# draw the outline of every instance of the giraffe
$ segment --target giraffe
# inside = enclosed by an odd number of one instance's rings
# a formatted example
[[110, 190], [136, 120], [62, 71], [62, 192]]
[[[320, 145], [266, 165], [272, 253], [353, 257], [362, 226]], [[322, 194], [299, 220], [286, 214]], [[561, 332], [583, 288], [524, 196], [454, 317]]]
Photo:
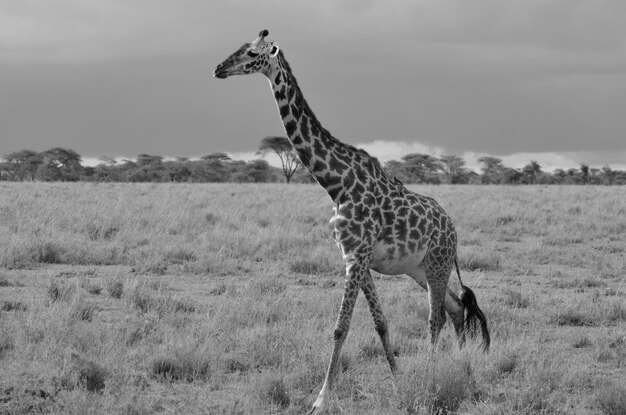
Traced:
[[[352, 314], [359, 291], [364, 293], [391, 372], [396, 373], [395, 357], [390, 342], [388, 327], [370, 271], [388, 275], [406, 274], [428, 292], [430, 341], [432, 351], [448, 314], [451, 319], [461, 348], [465, 341], [465, 335], [476, 335], [480, 324], [484, 351], [489, 349], [490, 337], [486, 320], [476, 301], [475, 293], [462, 283], [457, 263], [457, 236], [452, 220], [433, 198], [417, 194], [406, 189], [400, 181], [386, 175], [377, 159], [362, 150], [340, 141], [323, 128], [306, 101], [287, 61], [278, 45], [265, 39], [270, 33], [263, 29], [252, 43], [246, 43], [215, 68], [214, 77], [224, 79], [233, 75], [260, 73], [268, 77], [286, 133], [302, 164], [326, 191], [333, 203], [332, 237], [341, 251], [345, 265], [345, 279], [343, 296], [333, 335], [334, 343], [324, 383], [310, 413], [321, 413], [327, 402], [338, 367], [339, 354], [348, 333]], [[448, 282], [454, 264], [462, 289], [459, 297], [449, 288]]]

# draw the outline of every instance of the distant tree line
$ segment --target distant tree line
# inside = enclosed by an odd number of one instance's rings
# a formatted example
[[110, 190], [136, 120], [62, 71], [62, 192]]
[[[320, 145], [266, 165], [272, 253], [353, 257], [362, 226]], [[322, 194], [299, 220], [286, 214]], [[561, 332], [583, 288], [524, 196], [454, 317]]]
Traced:
[[[281, 168], [272, 167], [262, 158], [250, 161], [233, 160], [225, 153], [212, 153], [195, 160], [181, 157], [169, 161], [158, 155], [141, 154], [134, 160], [124, 160], [120, 162], [114, 158], [105, 156], [100, 158], [101, 163], [95, 166], [83, 166], [81, 156], [73, 150], [57, 147], [41, 152], [23, 150], [4, 155], [0, 161], [0, 180], [9, 181], [82, 181], [105, 182], [277, 182], [313, 182], [312, 178], [300, 165], [295, 153], [285, 137], [270, 136], [262, 139], [257, 154], [261, 157], [269, 153], [275, 153], [281, 161]], [[387, 161], [383, 166], [390, 177], [394, 176], [406, 184], [424, 183], [431, 184], [579, 184], [626, 185], [626, 172], [612, 169], [608, 166], [592, 168], [585, 164], [567, 170], [559, 169], [545, 173], [539, 163], [532, 160], [520, 170], [505, 166], [500, 158], [489, 156], [479, 157], [480, 173], [467, 168], [464, 159], [455, 155], [436, 157], [426, 154], [410, 153], [397, 160]]]
[[[0, 161], [0, 180], [9, 181], [82, 181], [105, 182], [276, 182], [284, 181], [284, 170], [270, 166], [263, 158], [251, 161], [232, 160], [226, 153], [212, 153], [195, 160], [179, 157], [174, 160], [167, 160], [158, 155], [140, 154], [133, 160], [125, 160], [119, 161], [112, 157], [106, 156], [101, 157], [98, 166], [83, 166], [81, 156], [73, 150], [62, 148], [54, 148], [43, 152], [24, 150], [4, 155]], [[295, 181], [312, 182], [309, 173], [289, 171], [289, 178]]]
[[522, 168], [516, 169], [504, 165], [502, 159], [491, 156], [484, 156], [479, 158], [480, 168], [480, 174], [466, 168], [465, 162], [461, 157], [454, 155], [446, 155], [438, 158], [425, 154], [414, 153], [403, 156], [400, 161], [392, 160], [385, 163], [384, 167], [390, 175], [394, 176], [406, 183], [423, 183], [438, 184], [442, 183], [461, 184], [512, 184], [516, 185], [529, 184], [577, 184], [626, 185], [626, 171], [614, 170], [607, 165], [601, 168], [591, 168], [586, 164], [580, 164], [579, 168], [557, 169], [552, 172], [544, 172], [537, 161], [532, 160]]

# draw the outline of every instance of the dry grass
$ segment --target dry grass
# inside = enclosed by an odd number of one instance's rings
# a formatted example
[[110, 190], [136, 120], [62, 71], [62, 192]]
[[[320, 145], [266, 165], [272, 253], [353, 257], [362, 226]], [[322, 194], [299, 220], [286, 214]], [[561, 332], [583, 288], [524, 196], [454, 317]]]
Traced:
[[[322, 384], [331, 349], [332, 331], [341, 298], [343, 265], [328, 228], [331, 204], [318, 186], [252, 185], [86, 184], [0, 183], [0, 366], [0, 413], [34, 412], [68, 414], [107, 413], [134, 414], [184, 413], [193, 414], [305, 413]], [[596, 187], [426, 187], [414, 188], [437, 199], [457, 223], [463, 281], [474, 290], [491, 326], [493, 342], [490, 354], [484, 356], [476, 343], [459, 352], [453, 330], [447, 325], [434, 356], [429, 360], [427, 295], [409, 279], [375, 276], [398, 359], [399, 372], [395, 390], [363, 297], [359, 300], [341, 358], [342, 367], [330, 405], [332, 414], [529, 414], [533, 413], [612, 414], [625, 413], [623, 384], [626, 377], [626, 308], [625, 292], [626, 200], [621, 189]]]

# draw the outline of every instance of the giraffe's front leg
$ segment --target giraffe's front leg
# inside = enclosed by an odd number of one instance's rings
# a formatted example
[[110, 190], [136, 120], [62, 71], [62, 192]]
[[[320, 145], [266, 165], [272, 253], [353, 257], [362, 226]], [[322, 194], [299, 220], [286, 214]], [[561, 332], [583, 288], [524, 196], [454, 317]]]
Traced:
[[331, 356], [324, 383], [316, 401], [314, 403], [310, 414], [321, 414], [326, 404], [336, 376], [338, 367], [338, 362], [341, 349], [349, 330], [351, 318], [365, 268], [363, 265], [356, 262], [351, 262], [347, 264], [347, 272], [344, 292], [340, 309], [334, 332], [334, 345]]

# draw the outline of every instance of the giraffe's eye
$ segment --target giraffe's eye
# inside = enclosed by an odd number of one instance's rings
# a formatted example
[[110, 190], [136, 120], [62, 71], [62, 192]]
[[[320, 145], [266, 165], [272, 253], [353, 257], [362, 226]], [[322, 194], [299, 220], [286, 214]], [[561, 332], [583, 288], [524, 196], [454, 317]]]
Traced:
[[253, 57], [253, 58], [258, 56], [258, 53], [252, 51], [248, 51], [247, 54], [248, 56]]

